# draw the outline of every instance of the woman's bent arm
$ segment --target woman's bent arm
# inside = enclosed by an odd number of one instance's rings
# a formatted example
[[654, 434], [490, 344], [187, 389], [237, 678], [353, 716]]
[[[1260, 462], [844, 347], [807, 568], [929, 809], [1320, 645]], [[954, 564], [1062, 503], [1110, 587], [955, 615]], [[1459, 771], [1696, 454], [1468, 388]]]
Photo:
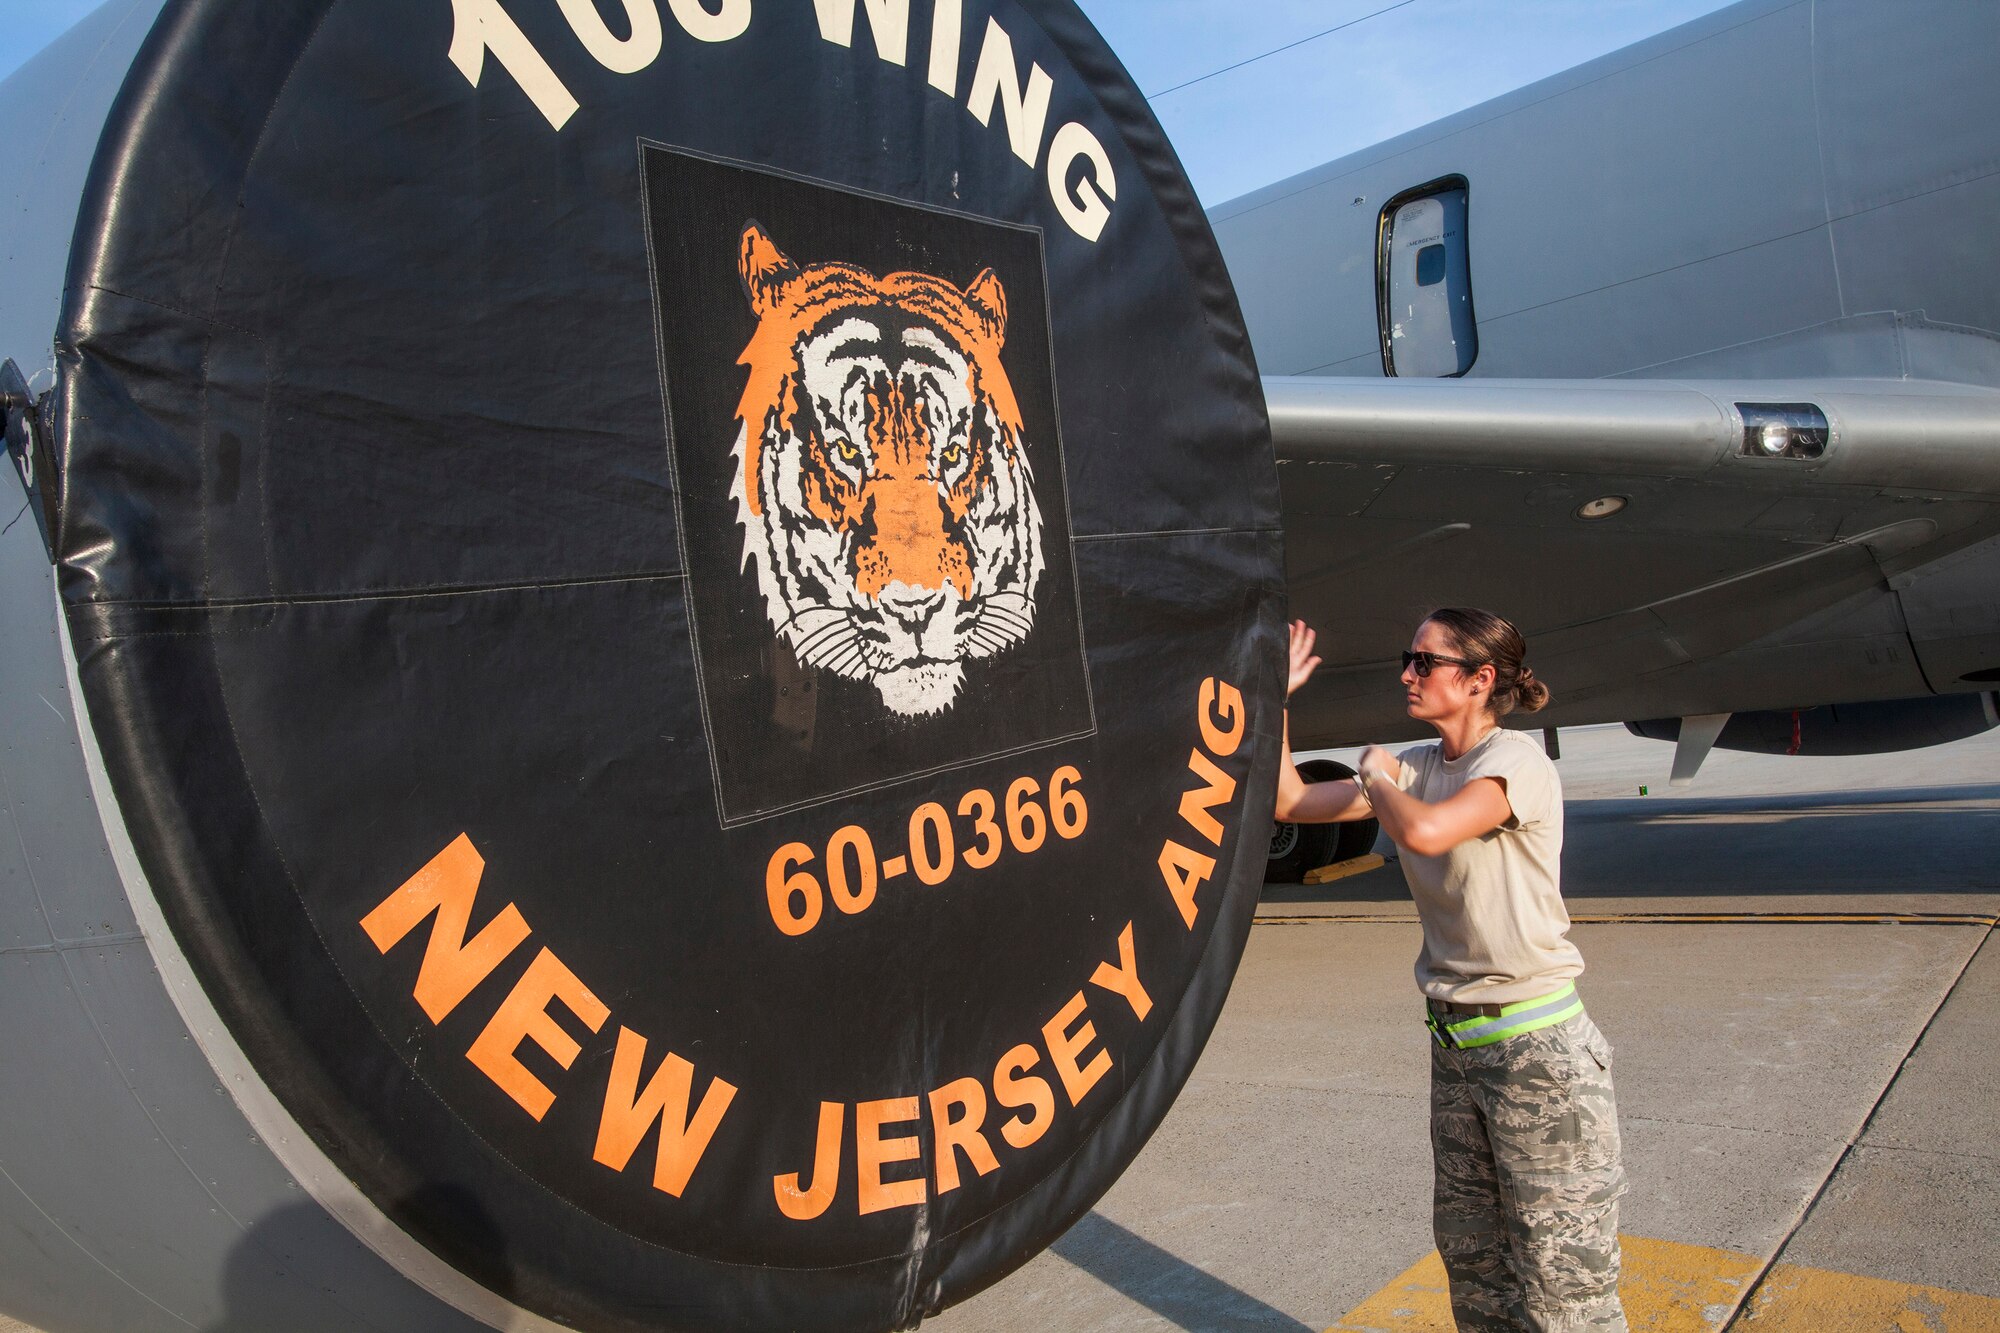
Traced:
[[1417, 855], [1440, 857], [1461, 843], [1483, 835], [1503, 825], [1513, 814], [1502, 779], [1486, 777], [1475, 778], [1457, 793], [1435, 804], [1427, 803], [1397, 787], [1391, 765], [1398, 763], [1385, 751], [1373, 748], [1362, 756], [1361, 769], [1368, 777], [1374, 812], [1383, 829], [1398, 846]]
[[1275, 814], [1278, 821], [1312, 823], [1357, 821], [1371, 817], [1374, 811], [1355, 780], [1346, 779], [1331, 782], [1307, 783], [1298, 771], [1289, 744], [1289, 728], [1287, 719], [1281, 753]]

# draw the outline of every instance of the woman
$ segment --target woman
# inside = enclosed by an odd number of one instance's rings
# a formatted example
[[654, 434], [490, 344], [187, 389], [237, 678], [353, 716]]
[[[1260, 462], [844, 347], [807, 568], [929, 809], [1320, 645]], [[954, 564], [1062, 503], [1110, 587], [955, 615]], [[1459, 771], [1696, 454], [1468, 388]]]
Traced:
[[[1408, 714], [1436, 728], [1440, 740], [1395, 754], [1375, 745], [1362, 754], [1356, 779], [1314, 784], [1302, 781], [1285, 738], [1276, 813], [1282, 821], [1321, 822], [1376, 818], [1397, 847], [1424, 933], [1416, 970], [1432, 1038], [1431, 1129], [1434, 1165], [1434, 1229], [1460, 1331], [1626, 1329], [1618, 1294], [1617, 1204], [1625, 1189], [1610, 1069], [1611, 1049], [1583, 1009], [1572, 981], [1583, 969], [1558, 888], [1564, 812], [1557, 770], [1532, 739], [1499, 726], [1501, 716], [1544, 707], [1550, 694], [1523, 663], [1525, 644], [1512, 624], [1486, 611], [1448, 607], [1423, 621], [1402, 661]], [[1313, 631], [1297, 621], [1291, 627], [1289, 691], [1296, 691], [1318, 667]]]

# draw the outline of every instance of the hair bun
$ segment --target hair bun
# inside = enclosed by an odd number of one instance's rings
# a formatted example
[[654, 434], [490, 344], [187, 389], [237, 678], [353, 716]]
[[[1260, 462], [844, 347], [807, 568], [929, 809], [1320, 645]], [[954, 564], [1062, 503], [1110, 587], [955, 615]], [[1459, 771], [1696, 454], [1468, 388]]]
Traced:
[[1550, 698], [1550, 690], [1536, 678], [1531, 668], [1523, 665], [1518, 670], [1513, 690], [1516, 706], [1527, 712], [1537, 711], [1546, 706]]

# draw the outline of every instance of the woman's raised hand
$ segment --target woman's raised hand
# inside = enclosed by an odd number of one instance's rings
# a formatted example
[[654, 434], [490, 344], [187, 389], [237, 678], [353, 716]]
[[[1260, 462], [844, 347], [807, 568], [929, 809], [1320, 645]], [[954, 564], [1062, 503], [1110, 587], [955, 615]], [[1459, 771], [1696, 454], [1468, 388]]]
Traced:
[[1317, 634], [1302, 620], [1294, 620], [1289, 627], [1289, 668], [1287, 692], [1288, 696], [1302, 686], [1312, 675], [1321, 662], [1321, 658], [1312, 653]]

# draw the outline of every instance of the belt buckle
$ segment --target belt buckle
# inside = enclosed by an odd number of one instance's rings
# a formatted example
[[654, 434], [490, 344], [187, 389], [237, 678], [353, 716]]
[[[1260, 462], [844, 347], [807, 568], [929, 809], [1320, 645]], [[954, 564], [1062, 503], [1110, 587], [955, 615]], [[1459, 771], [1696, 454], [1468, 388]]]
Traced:
[[1427, 999], [1425, 1024], [1441, 1048], [1449, 1049], [1457, 1049], [1457, 1042], [1445, 1025], [1440, 1024], [1438, 1015]]

